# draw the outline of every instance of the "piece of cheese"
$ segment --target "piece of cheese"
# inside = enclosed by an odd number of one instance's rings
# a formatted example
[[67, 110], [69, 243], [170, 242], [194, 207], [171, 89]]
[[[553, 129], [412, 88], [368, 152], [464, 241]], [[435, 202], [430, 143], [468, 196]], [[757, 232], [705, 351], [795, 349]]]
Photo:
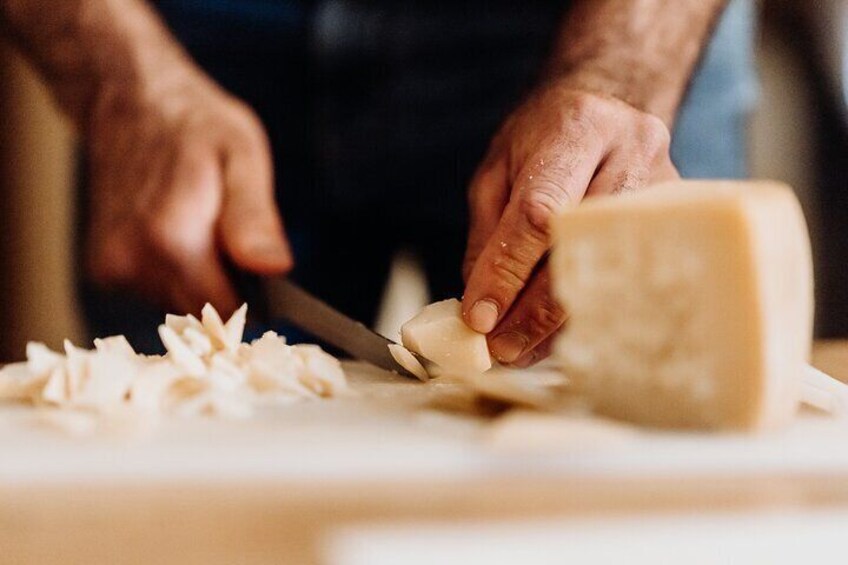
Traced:
[[423, 382], [429, 381], [429, 374], [421, 362], [416, 358], [414, 354], [402, 345], [394, 343], [389, 343], [388, 348], [394, 360], [402, 367], [408, 371], [417, 378]]
[[789, 188], [772, 182], [676, 181], [626, 195], [588, 200], [553, 221], [554, 249], [551, 260], [554, 291], [570, 318], [554, 349], [574, 387], [585, 394], [598, 412], [648, 425], [728, 429], [751, 429], [778, 425], [790, 419], [798, 405], [800, 382], [810, 351], [812, 337], [813, 291], [810, 245], [804, 219], [797, 200]]
[[481, 373], [491, 368], [491, 360], [485, 335], [474, 331], [465, 324], [461, 314], [461, 303], [455, 299], [449, 299], [428, 305], [418, 314], [401, 327], [402, 342], [405, 347], [439, 366], [443, 373], [456, 374], [474, 374]]

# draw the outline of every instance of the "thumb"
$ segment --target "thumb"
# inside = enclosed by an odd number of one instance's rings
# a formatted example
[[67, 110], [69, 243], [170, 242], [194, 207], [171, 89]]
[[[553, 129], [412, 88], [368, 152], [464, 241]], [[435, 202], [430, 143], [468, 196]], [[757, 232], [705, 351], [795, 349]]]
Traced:
[[283, 224], [273, 194], [273, 178], [270, 152], [263, 138], [261, 143], [247, 144], [230, 148], [225, 156], [224, 167], [224, 187], [221, 213], [219, 221], [219, 237], [224, 251], [236, 266], [248, 271], [263, 274], [278, 274], [291, 270], [293, 259], [283, 228]]

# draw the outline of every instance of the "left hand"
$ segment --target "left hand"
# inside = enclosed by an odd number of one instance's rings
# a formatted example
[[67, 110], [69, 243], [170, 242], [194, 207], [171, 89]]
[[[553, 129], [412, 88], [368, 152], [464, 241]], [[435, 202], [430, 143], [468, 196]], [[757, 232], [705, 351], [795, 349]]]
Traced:
[[680, 178], [669, 156], [670, 130], [660, 118], [640, 110], [619, 99], [560, 80], [541, 87], [506, 120], [471, 182], [469, 193], [471, 224], [463, 271], [466, 287], [463, 299], [463, 317], [471, 328], [487, 334], [492, 355], [502, 363], [528, 366], [548, 355], [554, 334], [567, 317], [551, 295], [547, 256], [551, 246], [549, 221], [567, 206], [578, 204], [586, 196], [618, 193], [641, 188], [658, 181]]

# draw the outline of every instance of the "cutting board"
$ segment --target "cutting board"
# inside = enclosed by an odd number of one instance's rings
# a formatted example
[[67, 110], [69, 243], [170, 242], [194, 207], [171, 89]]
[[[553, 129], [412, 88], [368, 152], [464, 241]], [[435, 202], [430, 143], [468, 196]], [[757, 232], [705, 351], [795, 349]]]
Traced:
[[[36, 410], [22, 406], [0, 405], [0, 481], [7, 485], [73, 481], [107, 481], [160, 482], [210, 479], [215, 481], [405, 479], [413, 480], [536, 477], [648, 477], [800, 473], [821, 474], [848, 473], [848, 421], [804, 410], [788, 429], [753, 436], [743, 435], [651, 431], [590, 417], [568, 417], [518, 412], [496, 417], [460, 410], [452, 401], [459, 393], [458, 384], [433, 382], [424, 385], [362, 364], [349, 363], [345, 366], [356, 396], [263, 409], [247, 420], [195, 419], [166, 419], [153, 426], [135, 424], [78, 438], [47, 424]], [[525, 376], [535, 378], [532, 369]]]

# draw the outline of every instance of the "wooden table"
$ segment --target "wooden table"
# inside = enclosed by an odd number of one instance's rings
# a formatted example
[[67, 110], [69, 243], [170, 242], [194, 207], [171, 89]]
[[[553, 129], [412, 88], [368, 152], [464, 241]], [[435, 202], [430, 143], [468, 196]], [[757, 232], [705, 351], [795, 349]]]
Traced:
[[[705, 513], [734, 510], [771, 512], [771, 510], [848, 508], [848, 472], [807, 472], [689, 475], [673, 479], [640, 475], [634, 477], [527, 475], [517, 472], [496, 475], [409, 477], [343, 480], [335, 477], [240, 481], [210, 479], [148, 480], [42, 481], [34, 483], [0, 484], [0, 561], [7, 563], [93, 563], [100, 562], [145, 563], [317, 563], [323, 536], [337, 527], [361, 524], [392, 524], [433, 521], [461, 524], [516, 519]], [[848, 381], [848, 342], [818, 343], [813, 364], [835, 376]], [[0, 453], [0, 457], [14, 457], [14, 453]]]

